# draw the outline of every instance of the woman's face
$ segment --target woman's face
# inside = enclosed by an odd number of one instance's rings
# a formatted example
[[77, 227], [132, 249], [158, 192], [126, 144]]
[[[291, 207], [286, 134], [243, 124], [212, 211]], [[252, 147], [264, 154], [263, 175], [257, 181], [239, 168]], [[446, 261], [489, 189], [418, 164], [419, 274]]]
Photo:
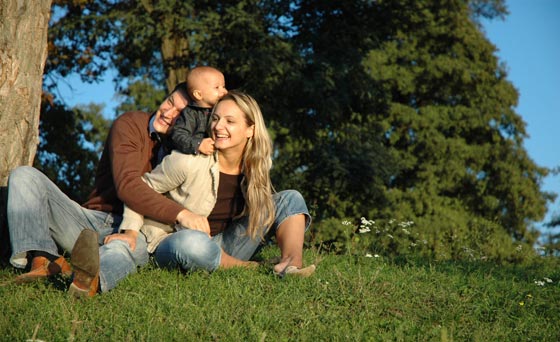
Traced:
[[213, 114], [211, 126], [212, 136], [215, 142], [214, 147], [219, 150], [223, 151], [228, 149], [237, 150], [242, 153], [248, 139], [253, 136], [254, 129], [254, 125], [248, 125], [244, 114], [234, 101], [230, 100], [226, 100], [220, 102], [217, 104]]

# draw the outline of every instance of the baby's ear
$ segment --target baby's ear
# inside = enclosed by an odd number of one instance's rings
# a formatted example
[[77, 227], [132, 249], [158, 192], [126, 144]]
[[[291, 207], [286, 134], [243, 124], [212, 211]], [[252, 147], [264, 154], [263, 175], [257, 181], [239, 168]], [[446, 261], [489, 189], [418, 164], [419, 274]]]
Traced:
[[194, 100], [199, 101], [203, 100], [202, 99], [202, 94], [200, 90], [193, 90], [192, 95], [194, 99]]

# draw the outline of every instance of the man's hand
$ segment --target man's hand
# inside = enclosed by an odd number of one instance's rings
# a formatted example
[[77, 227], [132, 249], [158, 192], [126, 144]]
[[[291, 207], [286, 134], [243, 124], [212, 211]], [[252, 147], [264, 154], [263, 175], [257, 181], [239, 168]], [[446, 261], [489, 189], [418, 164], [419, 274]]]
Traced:
[[205, 233], [210, 237], [210, 228], [209, 223], [206, 217], [199, 215], [193, 213], [185, 209], [177, 215], [176, 221], [182, 226], [189, 229], [198, 230]]
[[210, 138], [204, 138], [201, 142], [198, 149], [200, 153], [207, 155], [211, 155], [214, 151], [214, 140]]
[[130, 230], [124, 230], [124, 232], [123, 233], [119, 233], [108, 235], [104, 240], [104, 244], [108, 244], [110, 242], [114, 240], [121, 240], [129, 244], [131, 250], [134, 251], [136, 246], [136, 240], [139, 232], [138, 231]]

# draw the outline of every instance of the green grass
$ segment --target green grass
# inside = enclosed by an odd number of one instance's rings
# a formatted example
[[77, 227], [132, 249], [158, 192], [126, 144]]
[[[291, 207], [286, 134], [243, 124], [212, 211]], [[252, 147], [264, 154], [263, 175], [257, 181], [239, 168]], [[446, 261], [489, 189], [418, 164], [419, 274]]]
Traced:
[[[315, 262], [319, 267], [311, 278], [276, 278], [269, 267], [262, 266], [256, 270], [232, 269], [212, 273], [198, 272], [187, 274], [162, 270], [149, 266], [124, 280], [115, 290], [80, 302], [66, 296], [66, 281], [56, 280], [18, 286], [10, 283], [16, 272], [10, 268], [0, 269], [2, 312], [0, 320], [0, 341], [24, 341], [34, 339], [47, 341], [344, 341], [560, 341], [560, 264], [557, 259], [545, 259], [536, 264], [526, 266], [500, 265], [489, 263], [430, 262], [419, 260], [392, 260], [351, 256], [322, 255], [308, 249], [305, 255], [306, 263]], [[276, 248], [269, 248], [262, 253], [268, 258], [278, 252]]]

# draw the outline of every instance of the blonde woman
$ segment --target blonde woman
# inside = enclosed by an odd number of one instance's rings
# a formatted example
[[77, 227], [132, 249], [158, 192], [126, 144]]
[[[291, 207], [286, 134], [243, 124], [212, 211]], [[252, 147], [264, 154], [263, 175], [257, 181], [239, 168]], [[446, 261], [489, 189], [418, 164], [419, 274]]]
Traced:
[[166, 194], [185, 208], [177, 217], [177, 225], [169, 226], [145, 219], [126, 207], [120, 230], [141, 230], [146, 237], [149, 251], [159, 266], [171, 268], [212, 270], [237, 266], [251, 267], [256, 264], [250, 260], [263, 241], [274, 234], [281, 251], [281, 260], [274, 267], [274, 272], [280, 275], [289, 274], [307, 276], [315, 271], [314, 265], [304, 268], [302, 259], [304, 235], [311, 221], [304, 199], [298, 191], [290, 190], [275, 193], [270, 178], [272, 143], [266, 128], [260, 108], [253, 98], [241, 92], [231, 91], [216, 104], [212, 113], [211, 133], [216, 151], [213, 155], [187, 155], [174, 151], [153, 171], [144, 175], [145, 182], [158, 192]]

